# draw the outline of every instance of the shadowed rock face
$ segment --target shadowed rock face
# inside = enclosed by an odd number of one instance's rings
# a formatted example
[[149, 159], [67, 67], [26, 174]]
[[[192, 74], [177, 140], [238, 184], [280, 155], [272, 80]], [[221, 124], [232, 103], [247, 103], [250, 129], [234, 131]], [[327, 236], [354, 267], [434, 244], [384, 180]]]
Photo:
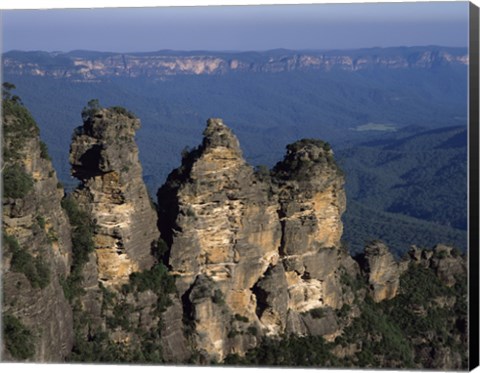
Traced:
[[[2, 285], [3, 295], [2, 314], [4, 323], [7, 316], [16, 318], [31, 334], [27, 342], [32, 344], [31, 350], [25, 345], [19, 347], [30, 352], [29, 361], [42, 362], [60, 362], [65, 360], [71, 350], [73, 342], [72, 310], [64, 296], [60, 280], [68, 276], [71, 263], [71, 235], [67, 217], [60, 204], [63, 194], [63, 189], [59, 188], [57, 177], [50, 161], [41, 146], [38, 130], [34, 122], [27, 128], [25, 120], [29, 115], [25, 107], [6, 101], [4, 105], [3, 120], [3, 167], [4, 187], [2, 219]], [[16, 166], [31, 182], [31, 187], [22, 195], [8, 196], [6, 184], [8, 170]], [[3, 360], [17, 360], [18, 356], [10, 351], [6, 345], [11, 337], [4, 336], [0, 355]], [[18, 117], [7, 108], [12, 104], [23, 117]], [[12, 194], [18, 194], [19, 184]], [[22, 127], [28, 134], [22, 133]]]
[[70, 154], [70, 161], [72, 165], [72, 174], [82, 182], [75, 192], [75, 196], [80, 205], [88, 210], [98, 227], [94, 236], [96, 269], [98, 280], [108, 287], [115, 287], [127, 282], [131, 273], [150, 268], [154, 261], [151, 251], [152, 243], [160, 237], [156, 224], [157, 216], [150, 202], [142, 177], [142, 170], [138, 158], [138, 149], [134, 141], [135, 132], [140, 126], [140, 121], [127, 112], [113, 109], [99, 109], [86, 118], [83, 127], [79, 127], [74, 134]]
[[220, 360], [230, 353], [244, 354], [247, 349], [256, 345], [261, 335], [278, 335], [283, 333], [329, 335], [339, 331], [336, 327], [320, 327], [321, 320], [309, 317], [308, 311], [320, 307], [340, 308], [343, 304], [343, 296], [339, 281], [339, 271], [347, 255], [337, 249], [342, 231], [341, 215], [345, 208], [343, 179], [333, 161], [332, 152], [325, 143], [310, 141], [290, 145], [285, 160], [277, 165], [271, 176], [261, 177], [243, 159], [237, 138], [221, 119], [209, 119], [202, 144], [183, 157], [182, 166], [171, 173], [165, 185], [158, 193], [162, 235], [167, 237], [171, 247], [169, 263], [174, 274], [178, 275], [177, 288], [184, 301], [184, 309], [193, 320], [195, 346], [206, 355]]

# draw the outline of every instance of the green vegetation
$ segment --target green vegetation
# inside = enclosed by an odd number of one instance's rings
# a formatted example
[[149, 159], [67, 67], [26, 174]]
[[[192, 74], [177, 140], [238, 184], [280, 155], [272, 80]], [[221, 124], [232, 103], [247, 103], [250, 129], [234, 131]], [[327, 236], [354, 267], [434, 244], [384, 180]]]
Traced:
[[116, 363], [163, 364], [165, 361], [162, 356], [162, 349], [160, 337], [159, 333], [154, 332], [144, 332], [140, 336], [140, 344], [138, 348], [134, 348], [121, 343], [116, 343], [110, 340], [107, 332], [98, 332], [91, 337], [89, 341], [83, 340], [77, 340], [70, 357], [70, 361], [85, 363]]
[[168, 269], [162, 264], [156, 264], [152, 269], [141, 272], [132, 273], [130, 277], [130, 285], [138, 291], [142, 292], [148, 290], [154, 291], [155, 292], [159, 291], [164, 294], [171, 293], [175, 290], [173, 277], [168, 275]]
[[258, 331], [256, 327], [254, 326], [249, 326], [247, 329], [247, 333], [251, 335], [256, 336], [258, 333]]
[[68, 215], [70, 223], [72, 227], [72, 261], [71, 272], [68, 278], [63, 280], [62, 283], [65, 295], [68, 300], [72, 301], [75, 297], [84, 293], [81, 283], [83, 279], [82, 272], [83, 267], [88, 261], [89, 255], [94, 249], [93, 237], [95, 225], [87, 212], [81, 209], [71, 194], [62, 200], [62, 206]]
[[326, 142], [322, 140], [318, 139], [308, 138], [306, 139], [302, 139], [291, 144], [287, 145], [287, 148], [286, 146], [288, 152], [297, 152], [304, 149], [304, 148], [315, 147], [323, 149], [327, 151], [331, 150], [331, 146]]
[[356, 358], [351, 360], [347, 360], [347, 366], [390, 368], [396, 367], [409, 368], [413, 368], [413, 350], [410, 339], [396, 323], [392, 322], [388, 316], [380, 312], [380, 306], [374, 304], [370, 297], [367, 297], [361, 307], [361, 316], [355, 319], [351, 325], [346, 328], [342, 336], [337, 338], [335, 342], [343, 345], [362, 341], [362, 350], [356, 354]]
[[291, 336], [278, 340], [276, 339], [264, 338], [258, 347], [248, 351], [245, 357], [242, 358], [237, 355], [228, 355], [223, 364], [230, 365], [293, 366], [299, 367], [304, 366], [309, 366], [326, 367], [341, 366], [341, 362], [330, 352], [331, 345], [326, 343], [322, 337], [295, 337]]
[[366, 243], [378, 238], [385, 242], [397, 257], [402, 257], [409, 247], [413, 244], [423, 247], [430, 247], [440, 242], [452, 245], [456, 244], [461, 247], [466, 247], [467, 236], [465, 231], [448, 227], [432, 222], [398, 214], [382, 212], [377, 209], [367, 207], [366, 204], [361, 204], [351, 199], [349, 199], [347, 210], [342, 219], [344, 224], [344, 232], [343, 239], [347, 241], [350, 247], [351, 252], [356, 253], [361, 252]]
[[[161, 329], [161, 315], [171, 303], [170, 296], [175, 290], [174, 279], [163, 264], [159, 263], [149, 270], [131, 274], [129, 283], [122, 286], [121, 294], [112, 292], [100, 285], [102, 293], [102, 313], [106, 318], [107, 331], [103, 332], [96, 331], [85, 337], [85, 326], [91, 323], [88, 317], [79, 307], [75, 307], [75, 343], [71, 358], [72, 361], [85, 362], [112, 362], [119, 363], [123, 362], [136, 363], [164, 363], [162, 352]], [[160, 317], [157, 327], [147, 331], [131, 323], [131, 315], [136, 310], [132, 304], [128, 303], [126, 295], [131, 294], [137, 297], [139, 292], [152, 291], [157, 295], [157, 302], [152, 316]], [[119, 328], [134, 334], [138, 340], [131, 345], [113, 342], [110, 338], [110, 333]]]
[[[88, 337], [84, 334], [86, 326], [91, 325], [91, 321], [88, 315], [82, 311], [76, 306], [74, 309], [74, 322], [75, 340], [71, 355], [69, 357], [69, 361], [87, 363], [95, 363], [102, 362], [106, 363], [147, 362], [163, 362], [160, 360], [155, 360], [155, 354], [146, 356], [138, 349], [133, 349], [121, 343], [115, 343], [109, 337], [108, 331], [101, 331], [89, 332]], [[117, 327], [124, 323], [126, 315], [123, 316], [118, 314], [121, 307], [117, 307], [117, 320], [107, 319], [107, 325], [112, 325], [113, 322]]]
[[[156, 260], [162, 261], [169, 250], [167, 243], [161, 238], [152, 243], [152, 254], [158, 259]], [[156, 206], [151, 206], [154, 207]]]
[[273, 170], [273, 175], [280, 180], [293, 178], [300, 181], [307, 180], [312, 176], [312, 168], [322, 164], [325, 166], [333, 168], [341, 176], [342, 172], [336, 163], [332, 153], [330, 144], [321, 140], [315, 139], [303, 139], [287, 145], [287, 153], [283, 161], [276, 164]]
[[3, 243], [5, 251], [12, 254], [11, 265], [11, 271], [16, 272], [23, 273], [30, 283], [33, 288], [37, 288], [44, 289], [50, 282], [50, 270], [40, 255], [33, 257], [25, 248], [21, 247], [15, 237], [7, 235], [3, 232]]
[[[103, 109], [100, 104], [98, 99], [91, 99], [83, 109], [82, 112], [82, 117], [83, 121], [87, 121], [89, 118], [93, 118], [97, 113]], [[124, 115], [134, 120], [136, 117], [132, 112], [121, 106], [113, 106], [108, 108], [108, 109], [117, 114]]]
[[2, 87], [2, 113], [3, 135], [3, 157], [4, 161], [15, 162], [19, 160], [21, 151], [25, 145], [26, 140], [34, 137], [39, 134], [39, 130], [34, 120], [29, 112], [23, 105], [19, 97], [11, 94], [11, 90], [16, 89], [15, 85], [5, 82]]
[[33, 357], [35, 352], [34, 337], [31, 332], [23, 325], [19, 319], [12, 315], [2, 313], [2, 336], [7, 350], [15, 360], [25, 360]]
[[132, 112], [123, 107], [119, 106], [113, 106], [109, 108], [109, 109], [115, 113], [122, 115], [124, 115], [132, 119], [135, 119], [136, 117]]
[[23, 167], [17, 164], [8, 165], [4, 168], [3, 173], [3, 193], [4, 197], [9, 198], [13, 198], [17, 199], [25, 197], [33, 188], [34, 183], [32, 178], [24, 171]]
[[348, 207], [344, 216], [345, 228], [344, 239], [350, 242], [356, 252], [362, 248], [365, 239], [379, 237], [398, 252], [405, 252], [411, 244], [415, 244], [430, 247], [439, 242], [446, 242], [465, 250], [467, 241], [466, 227], [467, 211], [466, 207], [467, 195], [467, 132], [465, 126], [456, 126], [420, 132], [413, 134], [405, 129], [400, 130], [386, 139], [372, 141], [347, 149], [337, 149], [336, 157], [345, 172]]
[[120, 301], [114, 305], [113, 310], [113, 317], [107, 317], [107, 325], [108, 329], [113, 330], [118, 327], [122, 328], [125, 331], [132, 331], [132, 327], [131, 327], [129, 318], [134, 309], [132, 305], [127, 303], [124, 301]]
[[[280, 339], [263, 338], [259, 346], [248, 351], [245, 357], [241, 358], [236, 355], [230, 355], [225, 359], [225, 364], [241, 365], [343, 367], [370, 368], [433, 368], [432, 361], [434, 355], [425, 354], [424, 347], [435, 350], [447, 347], [461, 355], [463, 367], [467, 367], [467, 336], [466, 332], [467, 308], [466, 278], [459, 278], [455, 286], [450, 288], [441, 282], [432, 270], [413, 263], [401, 277], [401, 291], [393, 300], [374, 303], [370, 296], [354, 300], [361, 312], [334, 342], [326, 343], [322, 337], [303, 337], [285, 336]], [[362, 289], [367, 290], [367, 285], [362, 278], [354, 279], [344, 273], [341, 280], [344, 285], [350, 287], [356, 294]], [[358, 346], [360, 350], [342, 358], [336, 357], [331, 350], [336, 346]], [[336, 314], [340, 323], [344, 323], [351, 310], [350, 305], [344, 305]], [[437, 303], [437, 299], [455, 299], [455, 304], [451, 307]], [[314, 309], [310, 312], [321, 318], [323, 314]]]
[[[467, 349], [460, 335], [466, 335], [460, 326], [466, 324], [467, 314], [467, 283], [466, 278], [458, 278], [455, 287], [446, 287], [430, 270], [417, 265], [411, 264], [408, 270], [401, 278], [401, 284], [403, 291], [396, 297], [390, 301], [382, 304], [384, 310], [403, 331], [412, 338], [428, 338], [434, 347], [446, 345], [461, 353], [463, 359], [465, 362]], [[454, 299], [453, 307], [445, 305], [436, 305], [435, 299]], [[404, 304], [408, 304], [412, 307], [400, 307]]]
[[48, 148], [46, 144], [42, 141], [40, 141], [40, 154], [41, 158], [51, 161], [51, 158], [48, 152]]
[[[419, 363], [426, 367], [431, 367], [429, 358], [422, 355], [421, 349], [425, 346], [430, 346], [434, 348], [448, 347], [461, 354], [463, 365], [467, 367], [466, 346], [466, 334], [460, 325], [465, 325], [466, 315], [466, 279], [459, 279], [455, 287], [450, 288], [441, 282], [431, 269], [427, 269], [419, 265], [411, 264], [409, 268], [401, 277], [401, 291], [394, 299], [378, 303], [374, 303], [369, 296], [360, 304], [361, 316], [355, 319], [351, 325], [345, 329], [343, 335], [336, 339], [335, 343], [344, 346], [362, 341], [362, 350], [343, 362], [344, 366], [391, 368], [413, 368]], [[435, 303], [435, 299], [441, 297], [457, 297], [453, 307], [439, 305]], [[425, 340], [423, 344], [414, 344], [415, 340]], [[341, 310], [340, 314], [345, 313]]]
[[45, 218], [42, 216], [40, 215], [36, 217], [37, 222], [39, 227], [43, 230], [45, 229]]
[[81, 115], [84, 122], [88, 120], [89, 118], [93, 118], [102, 108], [100, 104], [98, 99], [90, 99], [92, 100], [88, 101], [87, 106], [83, 108]]
[[131, 273], [129, 284], [123, 286], [122, 291], [125, 293], [135, 293], [150, 290], [158, 296], [156, 311], [157, 315], [159, 315], [166, 310], [166, 309], [171, 303], [169, 295], [174, 293], [176, 289], [174, 277], [170, 275], [166, 266], [162, 263], [158, 263], [151, 268], [151, 269], [140, 272]]
[[267, 182], [269, 182], [271, 179], [270, 169], [265, 165], [259, 165], [255, 167], [255, 174], [259, 180]]
[[213, 303], [220, 305], [224, 305], [225, 304], [225, 300], [223, 292], [219, 289], [215, 289], [212, 299]]
[[[132, 294], [136, 297], [140, 292], [151, 291], [157, 295], [157, 302], [155, 306], [153, 316], [159, 317], [171, 303], [170, 296], [175, 290], [174, 278], [169, 274], [168, 270], [161, 261], [148, 270], [131, 274], [128, 284], [123, 285], [120, 294], [112, 292], [100, 285], [102, 300], [102, 313], [106, 320], [107, 331], [90, 331], [89, 326], [93, 322], [83, 310], [78, 298], [85, 292], [82, 286], [83, 277], [82, 272], [84, 266], [88, 261], [89, 255], [94, 249], [93, 237], [95, 226], [89, 216], [78, 204], [71, 194], [62, 200], [62, 206], [67, 213], [72, 227], [73, 262], [70, 276], [62, 281], [65, 295], [73, 305], [74, 316], [75, 343], [70, 360], [81, 362], [124, 362], [159, 363], [163, 362], [160, 334], [161, 326], [160, 321], [157, 330], [151, 331], [146, 331], [132, 324], [131, 315], [136, 310], [133, 305], [126, 300], [128, 294]], [[139, 341], [130, 346], [112, 341], [109, 334], [117, 328], [135, 334]], [[152, 250], [159, 260], [169, 248], [161, 239], [152, 244]]]
[[249, 319], [246, 317], [239, 314], [235, 314], [234, 317], [235, 320], [247, 323], [248, 321], [249, 323]]
[[11, 91], [16, 88], [13, 84], [6, 82], [2, 86], [2, 115], [3, 135], [2, 140], [4, 168], [2, 173], [3, 179], [3, 196], [7, 198], [23, 198], [32, 190], [34, 182], [31, 176], [27, 174], [21, 161], [21, 155], [24, 149], [27, 140], [37, 136], [39, 132], [38, 127], [29, 112], [23, 105], [21, 100], [17, 95], [12, 95]]

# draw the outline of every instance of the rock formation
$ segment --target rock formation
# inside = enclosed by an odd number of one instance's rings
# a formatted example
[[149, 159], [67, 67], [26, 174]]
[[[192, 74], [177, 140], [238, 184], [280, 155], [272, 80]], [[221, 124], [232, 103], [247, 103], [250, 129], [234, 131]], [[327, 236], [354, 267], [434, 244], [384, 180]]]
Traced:
[[276, 166], [272, 175], [259, 175], [243, 159], [238, 141], [229, 128], [219, 119], [209, 119], [202, 144], [197, 148], [184, 155], [181, 167], [173, 172], [158, 193], [162, 234], [170, 243], [169, 264], [173, 274], [178, 275], [176, 283], [188, 317], [193, 319], [193, 336], [196, 347], [208, 357], [221, 360], [230, 353], [244, 354], [247, 349], [255, 346], [262, 335], [279, 335], [283, 333], [333, 335], [339, 329], [329, 321], [312, 318], [307, 312], [321, 307], [340, 308], [344, 301], [340, 281], [340, 268], [344, 265], [354, 265], [346, 254], [338, 248], [342, 230], [341, 215], [345, 208], [345, 195], [343, 189], [343, 178], [333, 160], [332, 152], [325, 143], [306, 140], [290, 145], [285, 160]]
[[447, 245], [442, 244], [438, 244], [431, 250], [421, 249], [416, 246], [412, 246], [408, 254], [410, 258], [409, 262], [417, 263], [426, 268], [430, 268], [435, 271], [436, 274], [439, 279], [448, 286], [451, 287], [457, 283], [459, 277], [465, 275], [467, 272], [467, 264], [464, 257], [461, 256], [457, 249]]
[[287, 146], [286, 156], [270, 170], [260, 167], [256, 170], [245, 162], [237, 138], [221, 119], [209, 119], [201, 145], [182, 154], [182, 165], [171, 173], [158, 194], [158, 216], [147, 194], [134, 137], [141, 122], [122, 107], [103, 109], [94, 100], [83, 110], [84, 125], [75, 130], [71, 147], [72, 174], [81, 181], [77, 189], [60, 204], [63, 194], [43, 144], [39, 141], [37, 128], [22, 105], [8, 94], [4, 100], [3, 231], [2, 275], [4, 286], [2, 358], [6, 360], [171, 363], [247, 362], [362, 367], [420, 367], [459, 369], [467, 365], [466, 261], [455, 248], [438, 244], [433, 250], [411, 249], [408, 256], [398, 263], [385, 245], [377, 240], [367, 245], [363, 254], [352, 258], [340, 241], [343, 230], [341, 218], [346, 206], [343, 174], [337, 165], [330, 146], [321, 140], [303, 139]]
[[287, 146], [287, 153], [283, 161], [278, 163], [273, 170], [276, 189], [281, 207], [279, 216], [282, 226], [282, 243], [280, 249], [286, 270], [286, 274], [293, 309], [300, 313], [316, 308], [327, 306], [339, 309], [342, 305], [342, 296], [338, 274], [341, 260], [350, 260], [338, 250], [343, 229], [341, 218], [346, 206], [343, 175], [334, 161], [333, 153], [328, 144], [318, 140], [302, 140]]
[[143, 76], [155, 79], [177, 75], [221, 75], [231, 73], [275, 73], [297, 71], [329, 71], [334, 70], [359, 71], [376, 68], [402, 70], [412, 68], [425, 70], [438, 65], [461, 66], [468, 65], [469, 55], [463, 48], [419, 47], [415, 48], [389, 48], [387, 53], [381, 50], [333, 51], [270, 51], [257, 53], [195, 52], [187, 53], [164, 52], [131, 54], [83, 52], [79, 56], [75, 53], [39, 52], [40, 56], [33, 52], [13, 51], [5, 54], [3, 61], [3, 70], [10, 75], [27, 75], [70, 79], [76, 81], [88, 81], [95, 82], [113, 77], [128, 77], [132, 78]]
[[3, 105], [3, 200], [2, 223], [3, 242], [2, 271], [3, 293], [2, 315], [3, 321], [2, 360], [27, 360], [39, 362], [61, 362], [70, 354], [73, 342], [72, 311], [64, 295], [60, 281], [69, 275], [71, 260], [71, 244], [70, 229], [66, 215], [60, 204], [63, 194], [63, 189], [59, 183], [44, 144], [40, 142], [38, 128], [28, 112], [18, 101], [4, 96]]
[[368, 276], [368, 281], [374, 301], [377, 302], [394, 298], [398, 291], [400, 275], [399, 266], [394, 259], [392, 254], [388, 249], [386, 245], [381, 242], [377, 241], [371, 243], [365, 247], [364, 254], [364, 269]]
[[[189, 303], [195, 324], [196, 344], [211, 356], [221, 360], [228, 352], [238, 349], [242, 351], [255, 345], [255, 337], [240, 332], [246, 332], [248, 326], [261, 329], [260, 322], [255, 312], [256, 303], [252, 288], [269, 266], [278, 264], [281, 229], [277, 215], [278, 205], [269, 193], [269, 185], [256, 179], [252, 168], [243, 159], [238, 140], [220, 119], [210, 119], [202, 145], [185, 156], [181, 168], [172, 173], [166, 185], [158, 194], [161, 216], [168, 216], [168, 210], [172, 221], [160, 224], [173, 227], [173, 236], [168, 232], [163, 236], [172, 241], [169, 263], [174, 274], [178, 275], [177, 286], [180, 295]], [[239, 318], [247, 322], [234, 321], [235, 315]], [[237, 332], [231, 331], [237, 326]]]
[[75, 192], [75, 197], [81, 206], [87, 209], [97, 226], [94, 238], [98, 279], [105, 287], [114, 287], [126, 283], [131, 273], [150, 268], [154, 261], [151, 251], [152, 245], [160, 236], [156, 225], [157, 218], [142, 179], [142, 171], [138, 158], [138, 150], [134, 140], [135, 132], [140, 127], [140, 121], [126, 111], [119, 109], [103, 109], [97, 108], [87, 115], [83, 126], [77, 129], [72, 141], [70, 156], [72, 167], [72, 174], [82, 182]]
[[[82, 286], [85, 291], [80, 297], [80, 305], [77, 318], [85, 318], [88, 322], [77, 327], [83, 339], [94, 340], [105, 334], [103, 345], [95, 345], [101, 358], [108, 353], [109, 346], [115, 346], [118, 359], [129, 361], [142, 358], [144, 352], [142, 344], [149, 343], [149, 356], [156, 361], [180, 362], [188, 359], [189, 353], [186, 340], [183, 334], [182, 314], [180, 300], [160, 285], [167, 278], [166, 268], [159, 261], [160, 232], [157, 227], [157, 215], [142, 179], [142, 171], [138, 158], [138, 150], [134, 138], [135, 132], [140, 126], [140, 121], [123, 108], [115, 107], [106, 109], [91, 101], [83, 113], [84, 125], [76, 129], [72, 141], [70, 156], [72, 174], [80, 180], [81, 184], [73, 193], [73, 198], [81, 209], [86, 211], [95, 224], [93, 239], [94, 249], [82, 271]], [[137, 275], [137, 281], [131, 279], [133, 274]]]

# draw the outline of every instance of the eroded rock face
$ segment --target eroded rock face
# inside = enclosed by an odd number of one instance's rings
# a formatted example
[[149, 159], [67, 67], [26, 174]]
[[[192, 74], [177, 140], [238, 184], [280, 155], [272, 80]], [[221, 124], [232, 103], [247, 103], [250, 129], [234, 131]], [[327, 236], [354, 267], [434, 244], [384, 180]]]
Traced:
[[450, 246], [442, 244], [437, 244], [432, 250], [422, 249], [415, 246], [412, 246], [408, 254], [409, 254], [410, 260], [405, 263], [416, 263], [426, 268], [430, 268], [434, 270], [438, 278], [445, 284], [450, 287], [456, 284], [459, 279], [467, 273], [467, 262], [456, 249]]
[[[123, 108], [104, 109], [89, 105], [84, 111], [84, 125], [76, 130], [71, 145], [70, 159], [73, 173], [81, 181], [81, 185], [72, 193], [79, 209], [86, 211], [96, 226], [93, 233], [94, 251], [89, 254], [89, 261], [82, 268], [82, 287], [86, 291], [78, 297], [77, 318], [89, 321], [77, 326], [77, 335], [88, 343], [96, 338], [105, 338], [105, 344], [110, 343], [121, 349], [124, 355], [134, 360], [138, 351], [143, 351], [152, 361], [182, 362], [188, 360], [191, 352], [184, 334], [183, 314], [179, 297], [169, 294], [170, 290], [160, 289], [152, 285], [152, 276], [158, 280], [163, 265], [157, 262], [162, 254], [159, 253], [160, 233], [157, 226], [157, 215], [142, 179], [142, 170], [138, 159], [138, 150], [133, 137], [141, 122]], [[135, 286], [131, 275], [144, 276], [143, 280], [138, 280]], [[151, 346], [144, 351], [145, 344]], [[144, 284], [139, 288], [138, 281]]]
[[[33, 122], [28, 128], [24, 118], [29, 116], [27, 110], [18, 104], [9, 102], [3, 104], [17, 106], [17, 112], [23, 112], [24, 117], [20, 118], [13, 114], [4, 105], [3, 129], [3, 165], [4, 187], [2, 219], [3, 240], [2, 244], [3, 322], [8, 317], [15, 317], [31, 334], [29, 341], [33, 345], [28, 360], [39, 362], [63, 362], [70, 352], [73, 342], [73, 330], [72, 311], [64, 295], [60, 281], [69, 275], [71, 262], [71, 235], [67, 217], [60, 204], [63, 194], [63, 188], [59, 185], [55, 172], [38, 135], [38, 129]], [[18, 356], [10, 352], [2, 342], [2, 360], [19, 360]], [[21, 192], [20, 178], [30, 179], [30, 187]], [[4, 336], [4, 342], [12, 336]], [[19, 348], [30, 350], [26, 345]], [[22, 127], [28, 132], [22, 134]]]
[[75, 192], [75, 197], [79, 204], [87, 210], [95, 221], [97, 228], [94, 238], [98, 280], [107, 287], [116, 287], [127, 282], [131, 273], [150, 268], [154, 261], [151, 251], [152, 243], [160, 237], [156, 226], [157, 216], [150, 202], [142, 177], [142, 171], [138, 158], [138, 149], [134, 140], [135, 132], [140, 126], [140, 121], [128, 113], [117, 109], [99, 109], [86, 118], [84, 125], [76, 130], [72, 142], [70, 154], [70, 161], [72, 165], [72, 174], [82, 182]]
[[282, 226], [282, 242], [280, 250], [285, 266], [290, 298], [290, 309], [300, 312], [305, 312], [320, 307], [340, 308], [342, 304], [342, 293], [339, 281], [338, 270], [345, 254], [338, 250], [343, 229], [341, 218], [346, 206], [346, 199], [343, 187], [344, 179], [333, 158], [333, 153], [328, 144], [318, 140], [301, 140], [287, 146], [287, 153], [283, 161], [278, 163], [273, 170], [274, 180], [280, 204], [280, 218]]
[[209, 119], [202, 144], [197, 148], [183, 155], [182, 166], [171, 173], [166, 183], [158, 192], [160, 224], [163, 236], [170, 245], [169, 263], [173, 274], [177, 275], [177, 288], [182, 299], [187, 318], [194, 320], [191, 326], [195, 348], [208, 358], [221, 360], [230, 353], [244, 354], [248, 348], [255, 347], [262, 335], [276, 336], [286, 333], [301, 335], [311, 334], [328, 336], [338, 332], [338, 328], [326, 311], [325, 317], [312, 318], [308, 311], [318, 308], [340, 308], [345, 302], [340, 282], [340, 271], [347, 254], [337, 249], [342, 231], [341, 215], [345, 209], [345, 195], [343, 189], [343, 178], [333, 160], [333, 154], [326, 143], [307, 140], [290, 145], [284, 161], [278, 164], [271, 175], [259, 175], [244, 161], [237, 139], [221, 119]]
[[[181, 168], [173, 172], [166, 184], [158, 193], [161, 216], [172, 219], [173, 234], [166, 232], [165, 237], [171, 236], [171, 249], [169, 262], [174, 274], [178, 274], [177, 287], [180, 294], [189, 293], [188, 301], [191, 306], [195, 325], [197, 345], [209, 355], [221, 360], [228, 352], [246, 344], [252, 348], [252, 343], [245, 341], [252, 339], [247, 335], [227, 338], [232, 326], [229, 320], [237, 314], [252, 323], [259, 322], [255, 312], [256, 304], [252, 288], [269, 266], [277, 263], [281, 231], [277, 216], [278, 205], [269, 195], [269, 186], [256, 178], [253, 170], [244, 160], [237, 140], [228, 127], [219, 119], [210, 119], [204, 133], [205, 137], [201, 146], [184, 157]], [[169, 201], [178, 206], [176, 214], [168, 216], [168, 211], [174, 211]]]
[[395, 297], [399, 288], [400, 274], [399, 266], [388, 249], [386, 245], [380, 242], [373, 242], [365, 247], [364, 254], [364, 269], [368, 276], [368, 281], [370, 285], [372, 296], [375, 302], [391, 299]]

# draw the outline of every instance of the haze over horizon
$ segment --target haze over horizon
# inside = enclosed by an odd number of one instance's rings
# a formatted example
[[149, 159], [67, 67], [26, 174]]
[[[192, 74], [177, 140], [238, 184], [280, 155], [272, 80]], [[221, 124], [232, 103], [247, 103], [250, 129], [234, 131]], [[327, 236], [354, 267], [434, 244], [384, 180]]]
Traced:
[[3, 53], [18, 52], [24, 52], [28, 53], [43, 52], [55, 54], [66, 54], [78, 52], [99, 53], [126, 54], [144, 54], [168, 52], [173, 54], [178, 53], [198, 53], [202, 52], [215, 53], [230, 53], [234, 54], [249, 53], [265, 53], [283, 50], [293, 52], [328, 52], [341, 51], [350, 52], [348, 51], [375, 49], [404, 48], [413, 48], [417, 47], [422, 48], [430, 48], [428, 47], [437, 48], [457, 48], [461, 49], [468, 48], [467, 46], [456, 46], [432, 45], [419, 45], [411, 46], [399, 45], [393, 46], [394, 45], [382, 47], [377, 46], [356, 48], [306, 48], [302, 49], [296, 48], [277, 48], [253, 50], [224, 50], [202, 49], [192, 49], [188, 50], [184, 49], [163, 49], [143, 51], [135, 51], [135, 50], [119, 52], [106, 50], [80, 49], [47, 51], [36, 49], [28, 50], [14, 49], [3, 51]]
[[312, 5], [236, 6], [137, 8], [29, 10], [2, 10], [3, 26], [3, 52], [14, 50], [64, 52], [77, 50], [104, 51], [119, 53], [150, 52], [164, 50], [187, 51], [263, 51], [281, 48], [295, 50], [321, 50], [433, 45], [455, 47], [466, 47], [468, 40], [468, 2], [449, 2], [443, 3], [317, 4]]

